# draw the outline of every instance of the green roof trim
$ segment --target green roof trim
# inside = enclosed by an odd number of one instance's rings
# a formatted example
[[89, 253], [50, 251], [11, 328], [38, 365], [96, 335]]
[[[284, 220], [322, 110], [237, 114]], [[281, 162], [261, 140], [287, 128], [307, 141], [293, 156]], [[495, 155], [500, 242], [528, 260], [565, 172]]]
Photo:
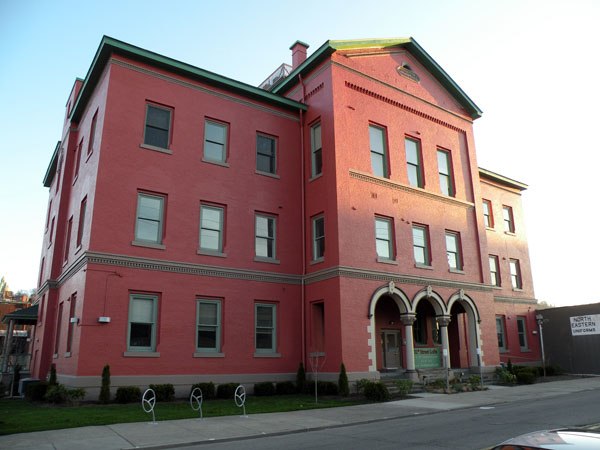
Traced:
[[523, 191], [527, 189], [528, 185], [519, 181], [510, 178], [500, 174], [491, 171], [480, 167], [479, 172], [480, 178], [485, 178], [516, 189]]
[[402, 47], [409, 51], [442, 85], [467, 111], [473, 120], [482, 116], [482, 111], [427, 52], [411, 37], [407, 38], [373, 39], [349, 40], [328, 40], [299, 66], [284, 80], [271, 91], [275, 93], [282, 93], [288, 90], [298, 82], [298, 77], [309, 72], [337, 50]]
[[58, 160], [58, 155], [61, 143], [61, 141], [58, 141], [52, 156], [48, 167], [43, 180], [43, 187], [50, 187], [56, 173]]
[[18, 309], [4, 316], [2, 322], [5, 323], [9, 323], [11, 320], [16, 322], [17, 324], [26, 325], [34, 325], [37, 323], [38, 309], [38, 304], [27, 308]]
[[307, 106], [299, 102], [272, 93], [259, 88], [182, 62], [141, 48], [104, 35], [87, 74], [70, 118], [75, 122], [79, 121], [105, 66], [112, 54], [118, 54], [160, 68], [218, 87], [276, 106], [293, 110], [306, 110]]

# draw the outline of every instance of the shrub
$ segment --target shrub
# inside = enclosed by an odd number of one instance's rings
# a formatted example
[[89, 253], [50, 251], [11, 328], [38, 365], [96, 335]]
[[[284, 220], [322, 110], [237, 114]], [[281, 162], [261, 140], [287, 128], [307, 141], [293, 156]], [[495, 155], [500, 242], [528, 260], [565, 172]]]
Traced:
[[480, 387], [481, 383], [481, 377], [477, 375], [471, 375], [468, 380], [468, 382], [471, 387], [472, 388], [476, 388]]
[[104, 366], [102, 373], [102, 383], [100, 392], [99, 397], [99, 402], [105, 404], [110, 403], [110, 368], [108, 364]]
[[76, 404], [85, 397], [85, 389], [81, 388], [75, 388], [73, 389], [67, 389], [67, 397], [69, 401], [70, 402]]
[[259, 396], [270, 396], [275, 395], [275, 385], [271, 382], [260, 382], [262, 383], [258, 383], [254, 384], [254, 395]]
[[21, 376], [21, 366], [22, 365], [16, 364], [13, 369], [13, 373], [12, 390], [11, 395], [13, 396], [17, 396], [18, 394], [19, 384]]
[[56, 385], [57, 383], [57, 379], [56, 368], [54, 363], [51, 364], [49, 379], [48, 380], [48, 385], [51, 386]]
[[305, 393], [307, 390], [306, 375], [304, 367], [302, 362], [300, 362], [299, 367], [297, 371], [296, 378], [296, 389], [297, 393]]
[[154, 390], [156, 397], [156, 401], [167, 402], [173, 401], [175, 396], [174, 385], [170, 384], [149, 384], [149, 388]]
[[128, 403], [137, 402], [141, 401], [141, 391], [139, 387], [135, 386], [125, 386], [117, 388], [115, 400], [119, 403]]
[[239, 385], [239, 383], [225, 383], [223, 384], [219, 384], [217, 387], [217, 398], [224, 399], [233, 399], [236, 390]]
[[511, 373], [516, 375], [515, 372], [511, 359], [509, 359], [507, 365], [507, 370]]
[[290, 395], [296, 393], [296, 387], [293, 382], [289, 381], [284, 381], [286, 382], [277, 382], [276, 385], [276, 394], [279, 395]]
[[342, 363], [340, 368], [340, 372], [338, 380], [338, 386], [339, 394], [343, 396], [348, 396], [349, 394], [349, 386], [348, 379], [345, 367], [346, 366]]
[[414, 383], [410, 380], [397, 380], [395, 384], [398, 389], [399, 393], [399, 396], [403, 398], [408, 396], [412, 390], [413, 384]]
[[48, 402], [58, 404], [66, 402], [68, 398], [68, 394], [67, 390], [64, 385], [58, 383], [53, 385], [49, 385], [44, 398]]
[[389, 400], [390, 396], [389, 392], [387, 388], [383, 383], [379, 382], [374, 382], [370, 381], [364, 385], [364, 394], [366, 398], [372, 401], [380, 401], [378, 402]]
[[364, 388], [367, 384], [371, 382], [370, 380], [363, 378], [364, 379], [357, 380], [356, 383], [356, 390], [357, 394], [365, 393], [364, 392]]
[[498, 367], [496, 370], [496, 374], [500, 382], [507, 384], [515, 384], [517, 380], [516, 381], [516, 376], [508, 370], [504, 368]]
[[190, 394], [191, 396], [191, 392], [196, 388], [199, 388], [202, 392], [203, 399], [207, 400], [210, 399], [214, 399], [215, 397], [215, 386], [213, 382], [205, 382], [201, 383], [197, 383], [191, 386]]
[[519, 367], [515, 369], [516, 380], [520, 383], [525, 384], [531, 384], [535, 383], [537, 376], [537, 369], [534, 367]]
[[37, 382], [32, 382], [27, 385], [25, 391], [25, 396], [26, 400], [31, 401], [43, 401], [49, 385], [47, 381], [35, 381]]
[[[317, 384], [318, 395], [338, 395], [339, 392], [337, 383], [328, 381], [318, 381]], [[314, 394], [315, 386], [314, 382], [309, 384], [309, 390], [310, 394]]]

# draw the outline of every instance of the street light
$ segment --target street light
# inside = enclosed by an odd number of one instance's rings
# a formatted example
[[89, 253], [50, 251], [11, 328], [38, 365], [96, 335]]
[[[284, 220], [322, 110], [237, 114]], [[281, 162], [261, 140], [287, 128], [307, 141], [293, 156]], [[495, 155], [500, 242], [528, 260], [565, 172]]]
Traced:
[[545, 354], [544, 349], [543, 330], [543, 326], [544, 318], [542, 314], [536, 314], [536, 319], [539, 329], [540, 337], [541, 351], [542, 357], [543, 375], [545, 379], [546, 377], [546, 369]]

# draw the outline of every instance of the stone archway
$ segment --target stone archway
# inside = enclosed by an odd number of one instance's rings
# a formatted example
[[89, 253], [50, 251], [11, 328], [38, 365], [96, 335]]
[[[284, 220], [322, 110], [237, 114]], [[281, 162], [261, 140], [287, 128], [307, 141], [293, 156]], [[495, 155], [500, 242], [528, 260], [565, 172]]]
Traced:
[[413, 326], [414, 352], [415, 369], [436, 369], [448, 366], [448, 348], [447, 327], [449, 320], [445, 304], [441, 296], [433, 290], [431, 286], [427, 286], [416, 294], [413, 300], [413, 311], [415, 319]]
[[480, 318], [478, 310], [473, 300], [461, 290], [451, 296], [448, 302], [448, 307], [451, 325], [448, 330], [449, 335], [450, 361], [453, 368], [467, 368], [479, 366], [479, 360], [477, 352], [480, 340], [480, 331], [479, 326]]

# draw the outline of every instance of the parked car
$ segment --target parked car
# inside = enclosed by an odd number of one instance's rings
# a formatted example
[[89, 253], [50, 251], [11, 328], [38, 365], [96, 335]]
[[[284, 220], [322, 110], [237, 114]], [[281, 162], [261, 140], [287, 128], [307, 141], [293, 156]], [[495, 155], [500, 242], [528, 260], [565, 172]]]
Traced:
[[600, 428], [596, 425], [591, 427], [565, 428], [532, 432], [533, 433], [524, 434], [508, 440], [492, 448], [492, 450], [546, 450], [550, 449], [563, 450], [581, 450], [592, 449], [596, 450], [600, 449]]

